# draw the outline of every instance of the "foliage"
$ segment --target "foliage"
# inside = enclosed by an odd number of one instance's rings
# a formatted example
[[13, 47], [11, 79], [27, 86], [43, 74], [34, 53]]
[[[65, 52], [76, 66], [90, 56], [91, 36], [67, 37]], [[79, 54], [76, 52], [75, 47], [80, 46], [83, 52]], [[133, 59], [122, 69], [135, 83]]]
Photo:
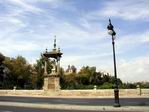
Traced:
[[[38, 61], [37, 59], [36, 64], [32, 65], [28, 63], [27, 62], [25, 58], [21, 56], [18, 56], [15, 58], [6, 57], [4, 60], [4, 56], [0, 54], [0, 60], [3, 61], [4, 70], [2, 71], [6, 72], [2, 74], [1, 72], [0, 77], [0, 88], [7, 89], [12, 89], [15, 85], [17, 88], [18, 89], [41, 89], [43, 85], [44, 73], [44, 59], [42, 55]], [[53, 62], [50, 60], [48, 60], [47, 63], [48, 68], [47, 66], [48, 73], [50, 73], [52, 68], [51, 63]], [[1, 65], [0, 67], [1, 69]]]
[[[15, 58], [6, 57], [4, 56], [0, 53], [0, 88], [5, 89], [12, 89], [15, 85], [17, 88], [18, 89], [42, 89], [43, 85], [44, 73], [44, 63], [45, 61], [43, 56], [41, 55], [40, 59], [38, 59], [34, 65], [29, 64], [24, 57], [20, 56], [18, 56]], [[61, 89], [93, 89], [96, 84], [97, 88], [98, 89], [112, 89], [115, 82], [115, 77], [110, 75], [109, 73], [98, 72], [96, 71], [96, 67], [83, 66], [78, 73], [74, 72], [66, 75], [63, 68], [60, 69], [60, 83]], [[119, 88], [126, 89], [136, 89], [138, 85], [142, 88], [149, 88], [149, 82], [126, 83], [121, 83], [123, 82], [119, 78], [117, 79], [119, 86]], [[51, 73], [52, 65], [54, 62], [50, 60], [48, 60], [47, 63], [47, 67], [48, 73]]]
[[141, 84], [140, 82], [140, 87], [143, 88], [149, 88], [149, 82], [142, 82]]
[[17, 86], [17, 88], [25, 88], [30, 84], [31, 78], [30, 76], [31, 72], [31, 65], [27, 63], [26, 59], [24, 57], [20, 56], [19, 56], [17, 57], [15, 58], [17, 59], [13, 58], [9, 58], [7, 57], [4, 62], [4, 64], [7, 69], [6, 75], [5, 82], [7, 82], [7, 84], [4, 84], [3, 88], [14, 88], [12, 87]]
[[1, 65], [5, 58], [5, 56], [4, 55], [0, 53], [0, 65]]
[[113, 88], [113, 84], [108, 82], [103, 83], [102, 85], [98, 86], [98, 89], [109, 89]]
[[76, 76], [75, 78], [76, 74], [73, 73], [69, 75], [61, 75], [60, 77], [60, 81], [61, 89], [76, 89], [78, 84], [76, 80]]
[[126, 82], [128, 83], [122, 83], [124, 84], [120, 85], [120, 88], [125, 89], [136, 89], [137, 87], [138, 86], [134, 83], [130, 83]]
[[[113, 88], [114, 82], [115, 82], [115, 78], [114, 77], [109, 75], [108, 73], [96, 72], [96, 67], [92, 67], [86, 66], [87, 67], [82, 67], [78, 73], [73, 74], [65, 75], [61, 77], [61, 88], [64, 89], [93, 89], [95, 84], [96, 86], [97, 84], [97, 88], [104, 89], [109, 89]], [[122, 84], [122, 82], [119, 78], [117, 83]]]
[[[32, 84], [34, 89], [41, 89], [43, 87], [44, 73], [44, 64], [45, 60], [43, 56], [41, 55], [40, 59], [36, 60], [36, 64], [34, 64], [32, 72]], [[51, 60], [47, 60], [47, 72], [50, 73], [51, 73], [52, 65], [53, 62]]]
[[126, 82], [128, 83], [122, 83], [124, 84], [120, 85], [121, 87], [119, 88], [128, 89], [135, 89], [139, 87], [142, 88], [149, 88], [149, 82], [138, 82], [132, 83]]
[[4, 67], [3, 62], [5, 58], [3, 54], [0, 53], [0, 89], [3, 85], [4, 81]]

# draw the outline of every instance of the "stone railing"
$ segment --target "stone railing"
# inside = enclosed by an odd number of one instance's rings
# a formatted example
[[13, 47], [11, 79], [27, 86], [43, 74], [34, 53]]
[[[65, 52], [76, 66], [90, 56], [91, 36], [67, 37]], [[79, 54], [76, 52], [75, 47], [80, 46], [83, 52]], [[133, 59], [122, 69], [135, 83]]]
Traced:
[[[113, 96], [114, 94], [114, 90], [112, 89], [101, 89], [99, 90], [61, 90], [59, 93], [59, 95], [64, 96]], [[149, 89], [140, 89], [142, 90], [138, 89], [120, 89], [119, 91], [119, 95], [122, 96], [149, 96]]]
[[[63, 96], [67, 97], [68, 95], [68, 97], [75, 96], [87, 96], [91, 97], [98, 96], [113, 96], [114, 94], [114, 90], [112, 89], [99, 89], [95, 90], [97, 89], [91, 90], [66, 90], [52, 91], [36, 90], [19, 90], [13, 89], [15, 90], [0, 90], [0, 94], [1, 96], [4, 95], [16, 95], [31, 96]], [[119, 92], [120, 96], [149, 96], [149, 89], [120, 89]]]
[[13, 89], [15, 90], [0, 90], [0, 95], [19, 95], [30, 96], [35, 95], [36, 96], [41, 95], [45, 95], [43, 93], [45, 92], [42, 90], [17, 90]]

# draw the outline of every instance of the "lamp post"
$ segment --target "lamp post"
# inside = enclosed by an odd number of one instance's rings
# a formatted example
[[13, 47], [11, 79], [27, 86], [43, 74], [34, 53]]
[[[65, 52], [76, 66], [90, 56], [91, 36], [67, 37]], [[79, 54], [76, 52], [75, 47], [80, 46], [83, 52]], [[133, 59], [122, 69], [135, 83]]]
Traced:
[[119, 98], [119, 92], [118, 83], [117, 76], [116, 63], [115, 50], [115, 37], [116, 33], [113, 28], [114, 28], [112, 24], [111, 25], [111, 21], [109, 18], [109, 25], [107, 26], [108, 32], [108, 34], [112, 36], [112, 42], [113, 50], [113, 54], [114, 68], [114, 74], [115, 78], [114, 87], [114, 99], [115, 97], [114, 107], [120, 107]]

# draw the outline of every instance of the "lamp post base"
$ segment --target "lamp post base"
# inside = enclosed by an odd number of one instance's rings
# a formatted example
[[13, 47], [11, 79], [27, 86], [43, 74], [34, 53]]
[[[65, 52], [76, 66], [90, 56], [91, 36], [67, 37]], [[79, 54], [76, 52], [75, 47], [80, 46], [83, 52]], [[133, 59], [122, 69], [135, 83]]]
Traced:
[[116, 87], [114, 90], [114, 92], [115, 100], [114, 98], [115, 101], [113, 106], [116, 107], [120, 107], [119, 98], [119, 91]]
[[118, 103], [114, 103], [114, 105], [112, 106], [116, 107], [120, 107], [122, 106]]

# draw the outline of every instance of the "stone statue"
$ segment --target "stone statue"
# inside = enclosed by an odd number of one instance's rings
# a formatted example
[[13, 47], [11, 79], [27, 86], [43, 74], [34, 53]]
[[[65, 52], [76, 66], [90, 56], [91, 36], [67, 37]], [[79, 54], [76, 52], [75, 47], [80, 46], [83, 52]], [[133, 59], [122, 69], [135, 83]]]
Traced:
[[56, 72], [56, 61], [54, 60], [52, 64], [52, 74], [55, 74]]

